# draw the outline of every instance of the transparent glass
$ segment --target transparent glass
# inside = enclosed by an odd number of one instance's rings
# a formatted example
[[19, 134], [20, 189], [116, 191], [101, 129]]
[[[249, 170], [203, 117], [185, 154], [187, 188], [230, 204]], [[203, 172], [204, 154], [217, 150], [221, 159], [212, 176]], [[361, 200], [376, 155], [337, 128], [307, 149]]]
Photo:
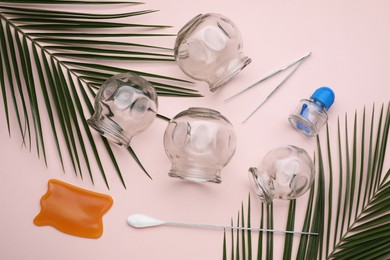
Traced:
[[208, 83], [211, 91], [214, 91], [227, 82], [251, 62], [251, 59], [245, 56], [242, 51], [243, 45], [241, 35], [237, 27], [227, 18], [219, 14], [211, 13], [206, 14], [200, 14], [187, 23], [179, 32], [175, 44], [174, 50], [176, 62], [186, 75], [194, 79], [204, 81]]
[[111, 77], [101, 86], [95, 98], [95, 113], [87, 122], [92, 127], [105, 137], [117, 144], [128, 146], [133, 136], [138, 134], [148, 128], [151, 124], [156, 116], [158, 107], [157, 96], [155, 89], [150, 83], [141, 77], [133, 73], [128, 72]]
[[236, 138], [232, 124], [222, 115], [218, 112], [214, 110], [206, 108], [190, 108], [175, 116], [167, 126], [164, 137], [164, 145], [166, 153], [172, 164], [169, 176], [176, 177], [195, 182], [206, 182], [221, 183], [221, 178], [220, 174], [223, 167], [229, 162], [235, 151], [236, 145]]
[[253, 167], [249, 168], [249, 177], [255, 192], [261, 200], [263, 202], [267, 204], [271, 203], [273, 199], [294, 199], [304, 194], [311, 186], [313, 182], [315, 172], [313, 163], [305, 150], [294, 146], [285, 146], [271, 150], [263, 159], [261, 163], [258, 167]]
[[326, 123], [328, 119], [327, 112], [326, 108], [320, 103], [312, 99], [308, 100], [309, 99], [302, 99], [299, 104], [293, 112], [289, 117], [289, 120], [292, 126], [299, 132], [306, 136], [312, 137], [317, 135], [321, 129]]

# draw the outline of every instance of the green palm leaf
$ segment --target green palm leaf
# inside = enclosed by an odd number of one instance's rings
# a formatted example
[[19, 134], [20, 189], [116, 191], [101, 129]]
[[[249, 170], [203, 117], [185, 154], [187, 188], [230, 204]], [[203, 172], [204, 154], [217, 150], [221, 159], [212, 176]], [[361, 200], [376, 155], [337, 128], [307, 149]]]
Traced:
[[[143, 34], [137, 33], [111, 33], [103, 32], [99, 34], [93, 33], [85, 33], [81, 34], [76, 32], [72, 33], [72, 32], [61, 33], [51, 32], [39, 32], [37, 33], [33, 32], [29, 34], [33, 37], [43, 37], [38, 41], [47, 42], [61, 42], [61, 40], [64, 40], [64, 43], [69, 43], [90, 44], [94, 45], [97, 44], [105, 44], [101, 41], [92, 41], [73, 39], [71, 39], [76, 37], [81, 38], [102, 38], [135, 37], [152, 37], [171, 36], [175, 36], [175, 34], [162, 34], [152, 33], [154, 34], [146, 33], [141, 33]], [[106, 41], [105, 43], [111, 45], [116, 45], [133, 46], [154, 48], [164, 50], [171, 50], [171, 48], [141, 44], [132, 43], [124, 42]], [[50, 37], [64, 37], [59, 39]], [[69, 37], [70, 39], [64, 38]]]
[[[85, 119], [93, 113], [92, 101], [98, 88], [107, 78], [119, 73], [131, 71], [144, 77], [155, 85], [159, 96], [196, 97], [200, 96], [198, 92], [188, 87], [191, 82], [171, 77], [109, 65], [111, 61], [124, 60], [134, 62], [169, 62], [173, 61], [172, 49], [160, 46], [128, 42], [129, 37], [157, 37], [170, 36], [174, 34], [152, 33], [150, 31], [169, 27], [164, 25], [139, 24], [128, 22], [133, 17], [153, 13], [157, 10], [133, 10], [128, 12], [107, 14], [75, 12], [69, 11], [72, 6], [76, 8], [82, 5], [90, 5], [101, 6], [105, 11], [112, 5], [123, 5], [123, 9], [132, 8], [139, 2], [119, 1], [112, 2], [104, 1], [82, 1], [42, 0], [20, 1], [16, 4], [12, 1], [0, 0], [0, 87], [8, 131], [11, 136], [12, 130], [9, 109], [15, 110], [17, 126], [24, 146], [36, 149], [37, 155], [47, 161], [42, 116], [48, 117], [49, 131], [52, 135], [62, 167], [65, 171], [63, 155], [68, 154], [75, 174], [83, 178], [83, 172], [87, 170], [90, 181], [95, 182], [90, 165], [96, 163], [107, 186], [109, 186], [104, 165], [100, 160], [100, 153], [97, 142], [101, 142], [103, 148], [108, 154], [122, 184], [126, 187], [121, 171], [110, 144], [104, 137], [95, 141]], [[128, 151], [145, 174], [151, 178], [132, 148], [128, 147]], [[108, 37], [122, 38], [118, 40], [101, 40]], [[86, 29], [93, 29], [94, 33], [84, 33]], [[119, 28], [128, 28], [125, 34]], [[162, 114], [157, 117], [167, 120]], [[34, 79], [35, 70], [38, 76]], [[44, 100], [41, 105], [38, 100]], [[90, 155], [88, 149], [93, 150]]]
[[[390, 169], [384, 169], [384, 164], [388, 142], [390, 122], [390, 101], [385, 108], [383, 104], [378, 115], [373, 107], [369, 129], [366, 125], [366, 109], [364, 109], [361, 117], [355, 112], [351, 133], [346, 114], [345, 119], [345, 133], [343, 137], [340, 121], [338, 119], [336, 142], [332, 142], [328, 125], [325, 134], [326, 148], [322, 147], [320, 138], [317, 138], [317, 178], [314, 185], [311, 189], [307, 203], [306, 215], [303, 221], [302, 231], [318, 232], [319, 236], [300, 235], [298, 250], [296, 257], [292, 253], [292, 247], [293, 241], [291, 235], [285, 235], [283, 259], [389, 259], [390, 255], [390, 200]], [[272, 250], [270, 246], [274, 239], [268, 235], [266, 246], [262, 242], [262, 235], [260, 234], [257, 245], [258, 259], [262, 259], [262, 252], [266, 250], [266, 259], [273, 259]], [[291, 201], [285, 230], [292, 230], [296, 221], [295, 212], [295, 201]], [[333, 166], [332, 144], [339, 153], [337, 161], [339, 174], [333, 174], [337, 171]], [[272, 209], [267, 209], [267, 227], [272, 227], [273, 214]], [[338, 188], [334, 189], [334, 180], [338, 181]], [[223, 254], [227, 255], [226, 246]], [[298, 199], [296, 203], [302, 203]], [[264, 219], [262, 214], [261, 223]], [[248, 215], [250, 207], [248, 204]], [[334, 196], [338, 200], [333, 200]]]
[[[263, 241], [263, 233], [261, 230], [258, 235], [258, 241], [257, 260], [261, 260], [262, 258], [262, 251]], [[264, 225], [264, 204], [262, 204], [261, 207], [260, 227], [260, 229], [263, 229]]]
[[[288, 214], [288, 220], [286, 226], [286, 230], [294, 230], [295, 216], [296, 204], [296, 200], [291, 200], [290, 202]], [[293, 239], [293, 234], [287, 234], [285, 237], [284, 246], [284, 250], [283, 259], [286, 260], [291, 259], [292, 255]]]
[[45, 4], [43, 5], [50, 4], [58, 4], [77, 5], [81, 5], [79, 4], [86, 5], [105, 5], [124, 4], [141, 4], [141, 2], [121, 1], [84, 1], [68, 0], [70, 1], [62, 0], [19, 0], [19, 1], [15, 3], [15, 1], [11, 0], [2, 0], [1, 2], [7, 3], [18, 4]]
[[47, 18], [59, 18], [57, 17], [66, 18], [70, 18], [91, 19], [111, 19], [122, 18], [141, 15], [150, 13], [157, 12], [157, 10], [146, 10], [133, 12], [114, 14], [99, 14], [81, 13], [65, 11], [46, 10], [44, 11], [38, 9], [24, 8], [17, 8], [10, 6], [4, 6], [1, 8], [7, 10], [2, 13], [4, 14], [11, 15], [15, 15], [23, 13], [27, 17], [37, 17], [41, 18], [43, 14]]

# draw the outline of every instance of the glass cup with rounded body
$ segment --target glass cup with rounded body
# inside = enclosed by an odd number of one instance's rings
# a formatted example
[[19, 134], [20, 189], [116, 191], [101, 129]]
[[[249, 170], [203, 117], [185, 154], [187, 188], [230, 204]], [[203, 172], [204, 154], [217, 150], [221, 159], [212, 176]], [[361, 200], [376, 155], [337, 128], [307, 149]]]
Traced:
[[141, 77], [133, 73], [128, 72], [111, 77], [101, 86], [95, 98], [95, 113], [87, 122], [92, 127], [105, 137], [117, 144], [128, 146], [133, 136], [138, 134], [148, 128], [151, 124], [156, 116], [158, 107], [157, 96], [155, 89], [150, 83]]
[[305, 150], [290, 145], [277, 148], [270, 151], [263, 159], [261, 163], [258, 167], [253, 167], [249, 168], [249, 177], [255, 192], [263, 203], [270, 204], [273, 199], [294, 199], [304, 194], [311, 186], [313, 182], [315, 172], [313, 163]]
[[179, 32], [175, 44], [174, 51], [176, 62], [186, 75], [194, 79], [208, 82], [211, 92], [216, 90], [228, 81], [250, 63], [251, 59], [245, 56], [242, 51], [243, 44], [240, 32], [233, 22], [220, 14], [210, 13], [198, 15], [186, 24]]
[[236, 137], [232, 125], [225, 117], [215, 110], [204, 108], [190, 108], [175, 116], [167, 126], [164, 137], [164, 145], [166, 153], [172, 164], [169, 176], [176, 177], [195, 182], [208, 182], [221, 183], [221, 178], [220, 173], [223, 167], [229, 162], [235, 151], [236, 145]]

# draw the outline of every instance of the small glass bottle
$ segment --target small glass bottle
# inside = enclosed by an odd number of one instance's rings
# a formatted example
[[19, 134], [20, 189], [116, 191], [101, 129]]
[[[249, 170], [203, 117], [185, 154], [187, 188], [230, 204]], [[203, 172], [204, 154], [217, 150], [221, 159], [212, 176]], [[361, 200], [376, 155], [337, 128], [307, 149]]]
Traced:
[[122, 145], [129, 146], [132, 137], [147, 129], [156, 117], [158, 105], [156, 91], [152, 84], [136, 74], [128, 72], [128, 73], [119, 74], [112, 77], [103, 83], [98, 92], [95, 98], [95, 114], [87, 121], [89, 125], [101, 134], [118, 145]]
[[305, 150], [294, 146], [289, 145], [271, 150], [263, 159], [261, 163], [258, 167], [253, 167], [249, 168], [249, 177], [255, 192], [263, 203], [270, 204], [273, 199], [294, 199], [304, 194], [312, 185], [314, 178], [315, 169], [312, 161]]
[[193, 107], [180, 113], [171, 120], [166, 129], [164, 137], [164, 145], [166, 153], [172, 164], [169, 176], [183, 179], [195, 182], [206, 182], [221, 183], [221, 178], [220, 173], [223, 167], [229, 162], [235, 151], [236, 145], [236, 138], [233, 127], [227, 119], [217, 111], [206, 108]]
[[323, 126], [327, 122], [328, 118], [327, 112], [334, 102], [335, 98], [335, 94], [330, 88], [326, 87], [321, 87], [316, 90], [309, 99], [302, 99], [297, 107], [289, 117], [289, 120], [294, 129], [306, 136], [312, 137], [318, 134], [320, 130]]
[[174, 52], [176, 62], [185, 74], [194, 79], [204, 81], [208, 83], [211, 91], [214, 91], [227, 82], [251, 62], [251, 59], [245, 56], [242, 51], [243, 45], [241, 35], [237, 27], [227, 18], [219, 14], [211, 13], [200, 14], [188, 22], [179, 32], [175, 43]]

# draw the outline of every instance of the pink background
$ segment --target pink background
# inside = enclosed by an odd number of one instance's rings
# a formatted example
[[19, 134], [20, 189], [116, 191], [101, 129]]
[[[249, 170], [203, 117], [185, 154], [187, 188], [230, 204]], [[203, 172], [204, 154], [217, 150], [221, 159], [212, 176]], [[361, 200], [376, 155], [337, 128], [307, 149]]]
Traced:
[[[352, 117], [355, 110], [362, 111], [364, 105], [381, 104], [390, 99], [390, 28], [390, 1], [221, 1], [200, 0], [196, 1], [167, 0], [163, 1], [148, 1], [146, 5], [135, 8], [157, 9], [161, 12], [137, 18], [143, 23], [162, 23], [175, 26], [163, 32], [175, 33], [189, 20], [199, 13], [216, 12], [229, 17], [240, 29], [243, 37], [245, 53], [253, 62], [217, 93], [211, 93], [205, 84], [198, 82], [196, 86], [206, 97], [189, 99], [161, 97], [159, 101], [161, 114], [171, 117], [191, 106], [202, 106], [218, 110], [233, 122], [238, 138], [238, 145], [235, 155], [222, 173], [222, 184], [194, 184], [168, 178], [170, 163], [165, 154], [162, 142], [166, 121], [156, 120], [148, 130], [133, 139], [132, 146], [153, 178], [149, 180], [121, 147], [113, 146], [127, 185], [125, 190], [106, 156], [102, 153], [103, 162], [107, 168], [110, 191], [106, 188], [97, 167], [94, 168], [95, 185], [91, 184], [85, 171], [84, 181], [74, 175], [69, 159], [65, 157], [66, 173], [62, 172], [50, 131], [46, 128], [48, 156], [48, 167], [36, 156], [34, 147], [31, 153], [26, 149], [21, 148], [21, 140], [18, 135], [16, 121], [12, 119], [12, 138], [8, 137], [2, 103], [0, 117], [0, 140], [1, 146], [0, 167], [0, 259], [221, 259], [223, 232], [219, 230], [203, 230], [167, 227], [143, 230], [135, 230], [127, 225], [126, 218], [133, 213], [144, 213], [164, 220], [229, 225], [231, 216], [235, 218], [242, 202], [246, 203], [250, 188], [246, 170], [251, 166], [257, 166], [261, 159], [270, 149], [287, 144], [296, 145], [306, 149], [310, 154], [314, 154], [315, 140], [302, 137], [289, 126], [287, 117], [300, 99], [309, 97], [317, 87], [327, 85], [335, 91], [336, 101], [329, 114], [330, 122], [334, 126], [338, 116], [344, 117], [345, 111]], [[33, 219], [40, 211], [39, 200], [47, 189], [47, 181], [52, 178], [58, 179], [83, 188], [111, 195], [115, 204], [104, 217], [104, 235], [99, 239], [85, 239], [64, 234], [51, 227], [38, 227], [33, 224]], [[261, 84], [251, 91], [228, 102], [223, 100], [271, 71], [300, 57], [309, 51], [313, 53], [277, 93], [245, 124], [240, 123], [250, 111], [255, 108], [281, 79], [281, 75]], [[184, 78], [186, 77], [175, 64], [154, 63], [150, 64], [129, 64], [128, 67]], [[276, 217], [275, 227], [283, 230], [289, 202], [275, 201], [274, 208]], [[173, 47], [174, 37], [147, 39], [143, 42]], [[252, 194], [253, 223], [259, 222], [260, 201]], [[275, 235], [275, 259], [281, 259], [282, 249], [277, 246], [285, 237], [281, 235]], [[307, 194], [298, 201], [298, 214], [302, 215]], [[388, 158], [383, 169], [389, 169]], [[50, 126], [46, 119], [45, 126]]]

